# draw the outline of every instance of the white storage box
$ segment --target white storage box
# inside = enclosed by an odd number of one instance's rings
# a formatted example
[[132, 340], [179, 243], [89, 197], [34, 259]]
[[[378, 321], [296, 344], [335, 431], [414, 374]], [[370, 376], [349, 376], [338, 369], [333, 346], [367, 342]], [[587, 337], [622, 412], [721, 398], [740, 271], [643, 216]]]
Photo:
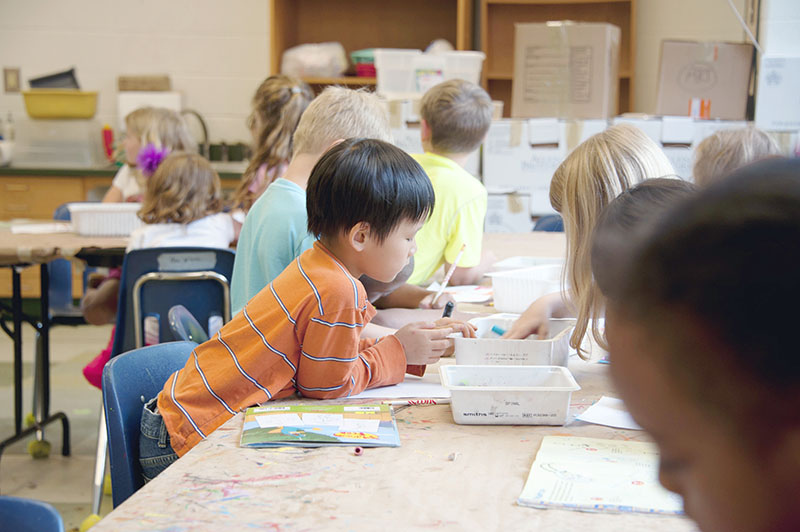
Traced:
[[485, 54], [477, 51], [455, 51], [424, 54], [418, 49], [393, 49], [379, 48], [374, 50], [377, 83], [376, 88], [377, 93], [390, 97], [410, 97], [423, 94], [434, 85], [450, 79], [462, 79], [478, 84]]
[[552, 265], [554, 264], [563, 265], [566, 260], [562, 257], [521, 256], [513, 256], [499, 261], [493, 264], [492, 268], [497, 271], [503, 271], [527, 268], [543, 265]]
[[440, 377], [443, 386], [451, 392], [451, 407], [454, 421], [459, 424], [559, 425], [563, 425], [566, 421], [572, 392], [580, 389], [569, 370], [560, 366], [496, 366], [448, 365], [440, 367]]
[[492, 280], [495, 308], [500, 312], [523, 313], [531, 303], [540, 297], [547, 294], [560, 291], [561, 287], [561, 275], [562, 265], [552, 264], [501, 272], [488, 273]]
[[569, 355], [569, 338], [575, 323], [575, 319], [549, 319], [548, 338], [543, 340], [533, 338], [525, 339], [502, 339], [497, 332], [493, 332], [492, 327], [507, 331], [520, 315], [514, 314], [497, 314], [490, 316], [472, 319], [468, 322], [476, 326], [476, 338], [454, 337], [456, 365], [528, 365], [567, 366]]
[[142, 225], [142, 221], [136, 216], [141, 207], [141, 203], [107, 203], [93, 202], [91, 203], [72, 203], [68, 204], [72, 223], [75, 230], [78, 234], [86, 236], [128, 236], [135, 229]]

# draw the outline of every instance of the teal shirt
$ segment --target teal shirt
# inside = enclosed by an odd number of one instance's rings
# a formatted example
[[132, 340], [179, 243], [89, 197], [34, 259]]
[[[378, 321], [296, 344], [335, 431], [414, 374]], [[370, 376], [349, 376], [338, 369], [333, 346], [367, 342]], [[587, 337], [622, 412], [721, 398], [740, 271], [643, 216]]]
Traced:
[[312, 247], [315, 239], [307, 230], [306, 191], [294, 183], [281, 177], [273, 182], [251, 208], [246, 217], [238, 241], [231, 284], [232, 315], [238, 313], [248, 301], [266, 286], [286, 268], [292, 261], [306, 250]]

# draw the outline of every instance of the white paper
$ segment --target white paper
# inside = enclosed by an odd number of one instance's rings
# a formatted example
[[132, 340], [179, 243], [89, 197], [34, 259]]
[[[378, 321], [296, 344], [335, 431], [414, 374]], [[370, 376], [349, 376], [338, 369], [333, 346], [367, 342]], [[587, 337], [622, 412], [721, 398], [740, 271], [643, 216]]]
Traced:
[[602, 396], [601, 399], [591, 406], [576, 418], [582, 421], [618, 428], [634, 430], [642, 430], [642, 427], [636, 423], [627, 411], [625, 406], [622, 400], [610, 397]]
[[299, 415], [295, 413], [287, 413], [285, 414], [259, 415], [255, 418], [258, 423], [259, 427], [264, 428], [281, 427], [285, 426], [294, 427], [298, 427], [305, 426], [305, 424]]
[[[444, 293], [450, 294], [456, 302], [467, 303], [482, 303], [490, 300], [493, 295], [492, 288], [488, 286], [472, 285], [448, 286], [445, 288]], [[427, 287], [428, 291], [437, 292], [441, 287], [441, 283], [435, 282]]]
[[72, 232], [73, 228], [71, 222], [54, 222], [50, 223], [11, 224], [11, 232], [14, 234], [46, 234], [55, 233]]
[[353, 432], [378, 433], [380, 421], [379, 419], [363, 419], [345, 418], [339, 427], [340, 431]]
[[338, 426], [342, 424], [344, 419], [342, 414], [311, 413], [304, 413], [302, 416], [303, 421], [306, 425], [327, 426]]
[[450, 391], [441, 386], [438, 375], [434, 374], [430, 379], [414, 377], [407, 375], [404, 382], [396, 385], [377, 388], [366, 390], [357, 395], [351, 396], [351, 398], [371, 398], [388, 399], [411, 398], [446, 398], [450, 397]]

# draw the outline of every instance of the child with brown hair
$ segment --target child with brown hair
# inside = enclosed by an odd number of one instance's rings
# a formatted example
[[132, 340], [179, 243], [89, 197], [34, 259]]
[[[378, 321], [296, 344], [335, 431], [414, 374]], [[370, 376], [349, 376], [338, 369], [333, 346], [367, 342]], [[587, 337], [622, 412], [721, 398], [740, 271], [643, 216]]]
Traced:
[[233, 204], [235, 208], [234, 217], [240, 224], [255, 201], [273, 181], [284, 174], [293, 152], [292, 137], [302, 114], [315, 96], [310, 87], [300, 79], [279, 74], [269, 77], [257, 88], [252, 100], [252, 110], [248, 118], [248, 126], [252, 134], [254, 143], [254, 152], [235, 193]]
[[[167, 156], [147, 182], [142, 207], [138, 214], [146, 224], [132, 232], [126, 252], [136, 249], [163, 247], [191, 246], [215, 248], [227, 248], [234, 239], [234, 224], [230, 215], [222, 212], [223, 202], [220, 180], [217, 173], [206, 159], [195, 153], [175, 152]], [[118, 274], [109, 276], [99, 285], [88, 289], [80, 304], [88, 322], [96, 325], [112, 323], [116, 320], [120, 279]], [[94, 386], [101, 388], [102, 368], [110, 357], [114, 333], [107, 347], [83, 369], [84, 376]]]
[[606, 323], [612, 375], [617, 390], [635, 420], [652, 436], [661, 451], [659, 479], [664, 487], [683, 496], [685, 511], [705, 531], [771, 532], [800, 530], [800, 360], [795, 351], [800, 278], [796, 272], [800, 253], [800, 161], [778, 159], [755, 163], [714, 184], [668, 211], [620, 266], [625, 272], [604, 289], [609, 300]]
[[421, 120], [420, 135], [425, 153], [414, 156], [429, 176], [433, 185], [437, 202], [433, 213], [418, 235], [419, 251], [415, 258], [414, 270], [408, 282], [417, 285], [424, 284], [443, 264], [447, 271], [454, 262], [459, 261], [449, 282], [454, 285], [472, 284], [478, 281], [494, 260], [493, 256], [483, 256], [482, 249], [484, 220], [487, 210], [488, 194], [482, 183], [463, 168], [469, 155], [478, 148], [486, 135], [490, 126], [493, 106], [490, 97], [481, 87], [463, 80], [449, 80], [433, 87], [423, 95], [420, 111]]

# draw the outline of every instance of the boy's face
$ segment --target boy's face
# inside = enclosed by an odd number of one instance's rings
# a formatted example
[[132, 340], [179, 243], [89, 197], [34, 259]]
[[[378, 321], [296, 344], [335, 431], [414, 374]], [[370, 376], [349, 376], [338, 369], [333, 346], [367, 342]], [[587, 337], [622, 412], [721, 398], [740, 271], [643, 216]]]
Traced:
[[[740, 531], [779, 530], [781, 519], [787, 516], [787, 494], [778, 478], [784, 476], [776, 472], [775, 461], [758, 455], [750, 448], [741, 443], [746, 437], [724, 426], [706, 410], [700, 409], [670, 377], [667, 368], [657, 361], [669, 353], [643, 327], [611, 309], [607, 309], [606, 330], [611, 356], [611, 374], [618, 391], [636, 421], [648, 431], [658, 445], [661, 452], [659, 478], [664, 487], [683, 496], [686, 514], [693, 518], [704, 531]], [[699, 341], [696, 353], [681, 355], [700, 357], [706, 352]], [[679, 334], [698, 334], [692, 325]]]
[[363, 273], [376, 280], [387, 283], [393, 280], [406, 265], [416, 251], [415, 235], [424, 224], [424, 220], [418, 221], [412, 221], [404, 220], [380, 243], [375, 239], [370, 238], [366, 250]]

